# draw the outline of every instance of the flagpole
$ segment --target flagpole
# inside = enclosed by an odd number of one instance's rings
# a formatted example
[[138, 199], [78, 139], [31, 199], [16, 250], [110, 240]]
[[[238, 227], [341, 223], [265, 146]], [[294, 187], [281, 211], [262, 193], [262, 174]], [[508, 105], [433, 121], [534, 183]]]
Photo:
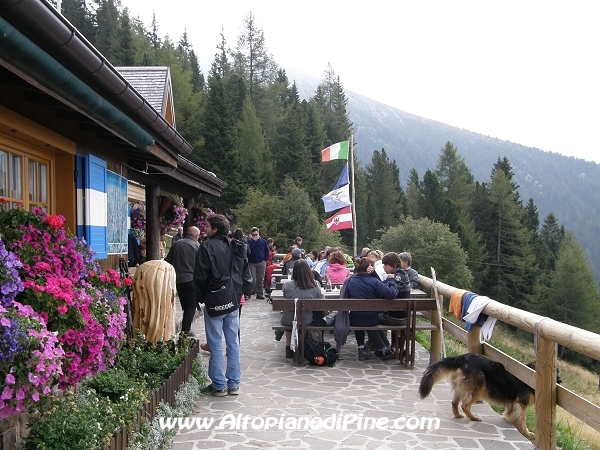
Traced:
[[357, 255], [357, 232], [356, 213], [355, 186], [354, 169], [353, 146], [353, 130], [351, 130], [350, 139], [349, 155], [350, 161], [350, 165], [352, 185], [352, 215], [354, 235], [353, 238], [353, 256]]

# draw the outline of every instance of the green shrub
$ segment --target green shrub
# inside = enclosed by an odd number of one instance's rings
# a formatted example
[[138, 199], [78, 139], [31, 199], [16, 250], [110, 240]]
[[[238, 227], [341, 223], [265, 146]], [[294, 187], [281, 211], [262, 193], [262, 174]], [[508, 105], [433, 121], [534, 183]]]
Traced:
[[[149, 344], [141, 334], [128, 344], [123, 346], [117, 356], [114, 367], [84, 381], [80, 390], [75, 393], [67, 392], [62, 399], [55, 399], [41, 416], [30, 420], [30, 432], [23, 444], [23, 450], [35, 450], [94, 449], [109, 443], [113, 433], [123, 426], [131, 427], [138, 411], [148, 399], [150, 393], [158, 388], [174, 371], [186, 357], [196, 341], [190, 338], [180, 339], [178, 343], [171, 341], [165, 343]], [[189, 403], [194, 396], [200, 382], [207, 379], [206, 370], [196, 357], [194, 365], [192, 393], [176, 394], [180, 399], [187, 398]]]

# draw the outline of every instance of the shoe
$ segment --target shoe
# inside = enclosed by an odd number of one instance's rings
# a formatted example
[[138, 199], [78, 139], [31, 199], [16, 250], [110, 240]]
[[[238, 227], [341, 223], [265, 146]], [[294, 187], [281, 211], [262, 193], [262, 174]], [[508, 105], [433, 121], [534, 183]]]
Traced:
[[371, 345], [370, 341], [367, 340], [364, 345], [365, 350], [369, 351], [371, 349]]
[[210, 349], [207, 343], [202, 343], [200, 346], [201, 349], [207, 352], [210, 352]]
[[283, 335], [284, 335], [284, 331], [282, 330], [276, 330], [275, 333], [275, 339], [276, 341], [280, 341]]
[[257, 294], [256, 299], [259, 300], [264, 300], [265, 298], [265, 297], [261, 295], [262, 296], [258, 296]]
[[228, 388], [227, 391], [228, 395], [239, 395], [240, 391], [239, 385], [238, 387]]
[[212, 385], [209, 385], [205, 388], [203, 390], [204, 393], [212, 395], [218, 397], [222, 397], [226, 396], [228, 392], [227, 391], [226, 389], [220, 390], [215, 389]]
[[387, 360], [395, 358], [395, 354], [394, 353], [390, 351], [386, 351], [385, 353], [381, 350], [379, 350], [375, 352], [375, 355], [379, 358], [383, 360]]
[[295, 352], [288, 346], [286, 346], [286, 359], [289, 359], [294, 358]]
[[367, 354], [367, 352], [364, 347], [362, 348], [359, 347], [358, 350], [358, 360], [361, 361], [368, 359]]
[[181, 333], [187, 335], [185, 336], [194, 338], [195, 336], [196, 335], [192, 332], [190, 331], [184, 332], [186, 331], [182, 331]]

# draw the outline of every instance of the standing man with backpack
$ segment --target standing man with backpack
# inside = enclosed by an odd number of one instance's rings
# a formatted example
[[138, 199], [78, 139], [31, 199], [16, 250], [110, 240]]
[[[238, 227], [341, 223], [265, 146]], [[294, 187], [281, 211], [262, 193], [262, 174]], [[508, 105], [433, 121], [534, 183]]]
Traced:
[[[252, 281], [246, 260], [246, 248], [241, 241], [228, 239], [230, 224], [225, 216], [218, 214], [207, 216], [207, 239], [201, 244], [197, 254], [194, 279], [199, 291], [201, 302], [205, 303], [205, 331], [210, 352], [208, 372], [211, 383], [205, 391], [215, 396], [238, 395], [241, 375], [240, 351], [238, 334], [239, 326], [239, 302], [243, 291], [249, 287]], [[225, 336], [227, 364], [223, 357], [222, 341]]]
[[250, 234], [250, 238], [247, 240], [249, 252], [248, 259], [249, 267], [252, 278], [252, 293], [256, 293], [256, 299], [264, 299], [264, 280], [266, 268], [266, 263], [269, 257], [270, 249], [268, 243], [264, 238], [260, 237], [259, 230], [257, 227], [253, 227]]

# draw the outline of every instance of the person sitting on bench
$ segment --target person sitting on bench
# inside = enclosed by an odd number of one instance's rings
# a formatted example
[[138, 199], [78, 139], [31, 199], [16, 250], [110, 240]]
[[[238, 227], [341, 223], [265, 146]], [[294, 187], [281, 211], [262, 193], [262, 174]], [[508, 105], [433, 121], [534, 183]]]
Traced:
[[[316, 281], [311, 270], [305, 260], [299, 258], [293, 266], [292, 279], [283, 285], [283, 297], [292, 299], [296, 298], [305, 299], [311, 299], [324, 298], [320, 285]], [[294, 311], [283, 311], [280, 324], [291, 327], [294, 319]], [[295, 353], [290, 349], [291, 338], [291, 331], [285, 331], [286, 341], [286, 358], [293, 358]], [[298, 324], [303, 323], [310, 324], [313, 320], [313, 312], [306, 311], [304, 317], [297, 316], [297, 320]]]
[[[391, 277], [384, 282], [376, 277], [370, 276], [374, 269], [374, 259], [367, 257], [363, 257], [355, 268], [355, 275], [349, 278], [346, 284], [345, 298], [361, 298], [365, 299], [382, 298], [393, 299], [397, 297], [398, 293], [398, 288], [395, 278]], [[380, 311], [350, 311], [349, 317], [351, 326], [359, 326], [372, 327], [378, 324]], [[383, 340], [380, 332], [375, 330], [367, 331], [369, 339], [373, 348], [377, 349], [375, 355], [382, 358], [387, 359], [394, 356], [393, 352]], [[358, 359], [363, 360], [368, 359], [371, 355], [364, 345], [364, 330], [355, 330], [355, 335], [358, 346]]]

